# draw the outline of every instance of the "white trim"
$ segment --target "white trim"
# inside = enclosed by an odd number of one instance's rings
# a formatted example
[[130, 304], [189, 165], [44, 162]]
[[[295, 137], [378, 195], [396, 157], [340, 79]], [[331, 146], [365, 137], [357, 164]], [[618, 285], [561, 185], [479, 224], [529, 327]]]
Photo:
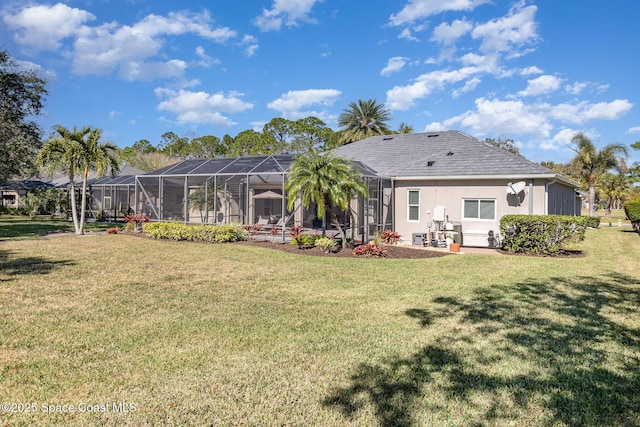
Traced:
[[[421, 194], [421, 190], [417, 188], [411, 188], [407, 189], [407, 222], [410, 223], [419, 223], [420, 221], [420, 216]], [[418, 193], [418, 202], [417, 206], [418, 210], [418, 219], [411, 219], [410, 217], [411, 211], [410, 207], [413, 207], [417, 205], [413, 204], [410, 204], [410, 198], [409, 194], [413, 191], [414, 191]]]
[[441, 176], [393, 176], [388, 178], [398, 181], [429, 181], [452, 180], [517, 180], [540, 179], [556, 180], [562, 182], [575, 188], [581, 188], [581, 184], [571, 179], [558, 174], [541, 174], [539, 175], [463, 175]]

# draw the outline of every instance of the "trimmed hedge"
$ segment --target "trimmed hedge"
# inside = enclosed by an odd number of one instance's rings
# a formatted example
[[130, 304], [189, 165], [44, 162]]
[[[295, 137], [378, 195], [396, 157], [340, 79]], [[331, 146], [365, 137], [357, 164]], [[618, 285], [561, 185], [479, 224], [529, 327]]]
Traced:
[[244, 240], [248, 240], [249, 234], [240, 224], [224, 225], [192, 225], [174, 222], [148, 222], [143, 225], [143, 232], [150, 238], [171, 240], [184, 241], [193, 241], [217, 243], [230, 242], [234, 242]]
[[640, 233], [640, 199], [636, 199], [631, 201], [626, 202], [623, 206], [627, 219], [629, 219], [634, 229], [635, 230]]
[[585, 218], [587, 223], [587, 227], [592, 228], [598, 228], [601, 222], [601, 218], [597, 216], [587, 216], [583, 218]]
[[501, 218], [500, 227], [502, 238], [502, 245], [505, 250], [518, 253], [522, 252], [543, 255], [553, 255], [562, 252], [562, 245], [569, 241], [583, 241], [587, 226], [591, 221], [590, 217], [551, 215], [506, 215]]

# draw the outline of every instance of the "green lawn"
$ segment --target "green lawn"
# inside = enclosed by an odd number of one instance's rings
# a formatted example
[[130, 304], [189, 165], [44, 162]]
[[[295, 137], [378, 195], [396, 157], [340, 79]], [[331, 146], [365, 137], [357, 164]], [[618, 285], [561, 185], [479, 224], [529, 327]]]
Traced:
[[[38, 237], [55, 232], [74, 232], [74, 227], [72, 222], [61, 218], [52, 219], [49, 217], [39, 216], [34, 219], [30, 219], [27, 217], [21, 217], [6, 215], [0, 215], [0, 239], [20, 237], [20, 238], [33, 237]], [[96, 230], [104, 230], [114, 224], [104, 223], [89, 222], [85, 224], [85, 230], [89, 231]]]
[[[640, 236], [624, 228], [605, 227], [587, 231], [583, 258], [560, 259], [494, 255], [454, 255], [436, 259], [407, 260], [315, 258], [237, 244], [212, 245], [154, 241], [126, 235], [98, 235], [23, 239], [18, 236], [0, 241], [0, 402], [34, 403], [37, 413], [0, 413], [0, 425], [96, 425], [389, 425], [640, 426]], [[86, 405], [104, 405], [116, 402], [132, 412], [118, 413], [110, 406], [88, 408], [110, 412], [86, 412]], [[74, 405], [75, 413], [44, 413], [49, 405]]]

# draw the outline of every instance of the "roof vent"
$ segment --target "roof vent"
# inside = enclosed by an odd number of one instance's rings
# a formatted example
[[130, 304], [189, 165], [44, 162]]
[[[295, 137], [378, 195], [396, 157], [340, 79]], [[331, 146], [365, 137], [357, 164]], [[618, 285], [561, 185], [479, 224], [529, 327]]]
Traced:
[[391, 140], [394, 138], [392, 137], [384, 137], [383, 140]]
[[440, 135], [438, 134], [431, 134], [427, 135], [428, 138], [432, 138], [437, 137]]
[[454, 154], [454, 152], [450, 151], [445, 155], [449, 156], [453, 156]]
[[431, 160], [432, 161], [427, 161], [427, 167], [430, 167], [434, 165], [435, 163], [435, 161]]

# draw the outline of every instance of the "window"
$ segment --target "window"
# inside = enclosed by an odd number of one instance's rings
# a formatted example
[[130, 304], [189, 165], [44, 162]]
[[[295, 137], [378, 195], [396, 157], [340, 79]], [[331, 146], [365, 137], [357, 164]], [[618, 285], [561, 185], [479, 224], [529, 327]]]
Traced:
[[415, 222], [419, 222], [420, 218], [420, 194], [419, 190], [408, 190], [408, 221]]
[[495, 200], [473, 199], [465, 199], [463, 208], [464, 214], [464, 219], [472, 219], [491, 220], [495, 220], [496, 216], [495, 209]]

